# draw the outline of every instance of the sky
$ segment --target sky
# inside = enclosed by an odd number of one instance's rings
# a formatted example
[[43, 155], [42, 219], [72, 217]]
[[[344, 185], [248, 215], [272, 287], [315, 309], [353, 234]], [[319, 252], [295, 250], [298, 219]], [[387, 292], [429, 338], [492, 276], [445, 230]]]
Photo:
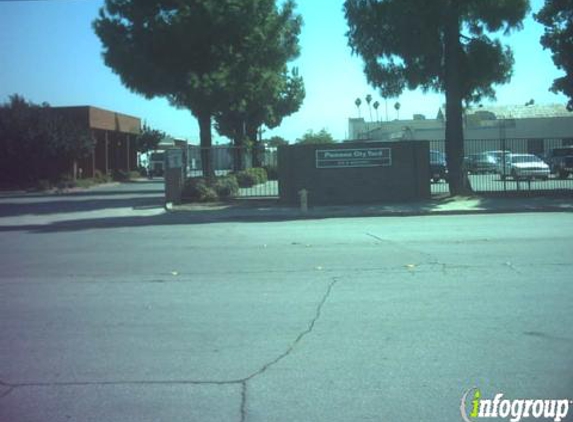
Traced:
[[[195, 144], [199, 143], [199, 128], [196, 120], [189, 111], [174, 108], [163, 98], [148, 100], [123, 86], [119, 77], [106, 67], [101, 56], [102, 46], [91, 25], [103, 4], [103, 0], [46, 0], [38, 1], [0, 0], [0, 103], [6, 102], [11, 94], [18, 94], [35, 103], [47, 102], [53, 106], [90, 105], [139, 117], [152, 127], [177, 138], [183, 138]], [[358, 117], [358, 110], [354, 104], [357, 97], [362, 98], [361, 116], [370, 121], [370, 114], [363, 98], [368, 94], [380, 102], [379, 119], [412, 118], [412, 114], [423, 114], [433, 119], [444, 102], [443, 94], [408, 91], [396, 99], [382, 100], [376, 89], [369, 85], [363, 72], [362, 60], [352, 54], [346, 38], [347, 25], [342, 8], [345, 0], [298, 0], [297, 12], [303, 16], [304, 24], [300, 38], [301, 54], [291, 65], [297, 67], [305, 82], [306, 99], [298, 112], [284, 119], [281, 127], [263, 132], [265, 138], [276, 135], [293, 142], [309, 130], [318, 131], [325, 128], [338, 140], [346, 139], [348, 131], [348, 117]], [[514, 74], [511, 83], [497, 88], [497, 102], [483, 104], [508, 105], [521, 105], [533, 98], [536, 104], [566, 104], [566, 97], [549, 92], [552, 81], [564, 73], [555, 68], [549, 51], [543, 50], [538, 41], [544, 30], [530, 15], [524, 22], [524, 29], [501, 39], [513, 48], [515, 59]], [[542, 6], [544, 0], [531, 0], [533, 13]], [[215, 142], [224, 143], [228, 141], [214, 133]], [[398, 115], [394, 107], [396, 101], [402, 104]]]

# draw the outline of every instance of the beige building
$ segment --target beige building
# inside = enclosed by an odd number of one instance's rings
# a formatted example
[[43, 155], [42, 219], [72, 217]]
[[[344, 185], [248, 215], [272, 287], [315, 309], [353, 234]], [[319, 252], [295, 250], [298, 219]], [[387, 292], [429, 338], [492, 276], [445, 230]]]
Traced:
[[[466, 154], [499, 149], [502, 143], [515, 152], [526, 152], [542, 154], [557, 146], [573, 144], [573, 113], [567, 111], [565, 105], [532, 105], [526, 106], [484, 107], [468, 109], [464, 116], [464, 134]], [[445, 139], [445, 121], [443, 111], [439, 110], [436, 117], [429, 119], [422, 115], [416, 115], [410, 120], [397, 120], [386, 122], [366, 122], [361, 118], [349, 118], [349, 140], [385, 141], [404, 140], [428, 140], [438, 144]]]

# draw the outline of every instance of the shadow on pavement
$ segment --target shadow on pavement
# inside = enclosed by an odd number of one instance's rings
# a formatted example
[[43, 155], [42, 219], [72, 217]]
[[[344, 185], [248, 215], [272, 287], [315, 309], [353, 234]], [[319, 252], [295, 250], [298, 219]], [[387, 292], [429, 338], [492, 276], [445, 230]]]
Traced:
[[[99, 229], [128, 228], [177, 225], [204, 224], [223, 222], [269, 222], [299, 220], [315, 220], [328, 218], [367, 217], [388, 216], [401, 217], [427, 215], [439, 215], [497, 213], [573, 211], [573, 203], [570, 196], [562, 199], [556, 198], [503, 198], [475, 197], [471, 198], [439, 198], [424, 202], [411, 203], [316, 207], [303, 214], [296, 208], [281, 207], [276, 201], [260, 201], [254, 200], [238, 201], [228, 204], [195, 205], [188, 209], [180, 209], [176, 211], [146, 216], [123, 216], [83, 219], [72, 219], [44, 224], [32, 224], [0, 226], [1, 232], [20, 231], [28, 231], [34, 233], [66, 232]], [[158, 208], [157, 204], [143, 205], [141, 209], [149, 209]]]
[[7, 193], [0, 195], [0, 217], [11, 217], [27, 215], [45, 215], [122, 208], [133, 208], [140, 209], [163, 205], [164, 195], [164, 187], [163, 182], [150, 180], [110, 185], [103, 185], [86, 190], [58, 193], [41, 193], [13, 194]]
[[48, 201], [43, 202], [39, 201], [27, 203], [0, 203], [0, 217], [12, 217], [26, 215], [44, 215], [90, 211], [120, 208], [139, 208], [159, 206], [163, 206], [163, 196], [155, 197], [114, 198], [105, 198], [81, 200], [56, 200], [52, 198]]

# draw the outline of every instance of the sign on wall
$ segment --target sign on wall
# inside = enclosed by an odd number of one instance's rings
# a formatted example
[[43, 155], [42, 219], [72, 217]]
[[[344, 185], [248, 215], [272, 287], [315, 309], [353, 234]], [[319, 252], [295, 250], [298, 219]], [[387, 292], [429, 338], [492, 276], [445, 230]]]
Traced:
[[342, 149], [316, 150], [316, 168], [345, 168], [370, 167], [391, 166], [392, 162], [390, 148], [360, 148], [358, 149]]

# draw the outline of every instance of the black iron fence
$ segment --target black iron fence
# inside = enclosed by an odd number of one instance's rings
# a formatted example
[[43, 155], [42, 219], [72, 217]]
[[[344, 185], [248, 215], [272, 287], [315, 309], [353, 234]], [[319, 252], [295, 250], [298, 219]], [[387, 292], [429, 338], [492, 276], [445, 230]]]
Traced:
[[[465, 139], [464, 144], [464, 168], [467, 172], [470, 185], [475, 192], [486, 193], [494, 193], [554, 191], [568, 191], [573, 192], [573, 176], [567, 172], [560, 171], [552, 157], [552, 152], [560, 148], [573, 145], [573, 139]], [[437, 183], [432, 183], [432, 193], [448, 193], [449, 189], [445, 179]], [[430, 141], [430, 150], [445, 152], [445, 140]]]
[[[210, 148], [210, 158], [213, 171], [216, 176], [223, 176], [234, 173], [239, 183], [239, 190], [238, 197], [243, 198], [270, 197], [278, 197], [277, 148], [260, 146], [248, 148], [244, 147], [222, 146], [217, 145]], [[205, 150], [195, 146], [189, 146], [187, 173], [187, 177], [198, 177], [203, 176], [203, 160], [205, 156]], [[257, 177], [249, 177], [253, 168], [264, 168], [264, 177], [261, 177], [261, 172], [255, 172]]]
[[[497, 193], [559, 191], [573, 192], [573, 174], [560, 172], [552, 166], [551, 154], [555, 149], [573, 145], [573, 139], [472, 139], [464, 141], [464, 168], [467, 172], [470, 185], [475, 192], [484, 193]], [[213, 170], [217, 177], [235, 173], [240, 183], [238, 198], [264, 197], [278, 198], [278, 157], [277, 148], [268, 147], [250, 148], [241, 148], [229, 146], [213, 146], [210, 153]], [[187, 177], [198, 177], [203, 175], [202, 157], [201, 148], [190, 145], [188, 153]], [[266, 178], [255, 183], [244, 183], [248, 178], [243, 177], [245, 172], [250, 172], [252, 168], [265, 168]], [[431, 194], [444, 194], [449, 192], [447, 177], [431, 182]], [[441, 140], [430, 141], [430, 150], [445, 154], [445, 141]], [[431, 158], [440, 154], [431, 153]]]

